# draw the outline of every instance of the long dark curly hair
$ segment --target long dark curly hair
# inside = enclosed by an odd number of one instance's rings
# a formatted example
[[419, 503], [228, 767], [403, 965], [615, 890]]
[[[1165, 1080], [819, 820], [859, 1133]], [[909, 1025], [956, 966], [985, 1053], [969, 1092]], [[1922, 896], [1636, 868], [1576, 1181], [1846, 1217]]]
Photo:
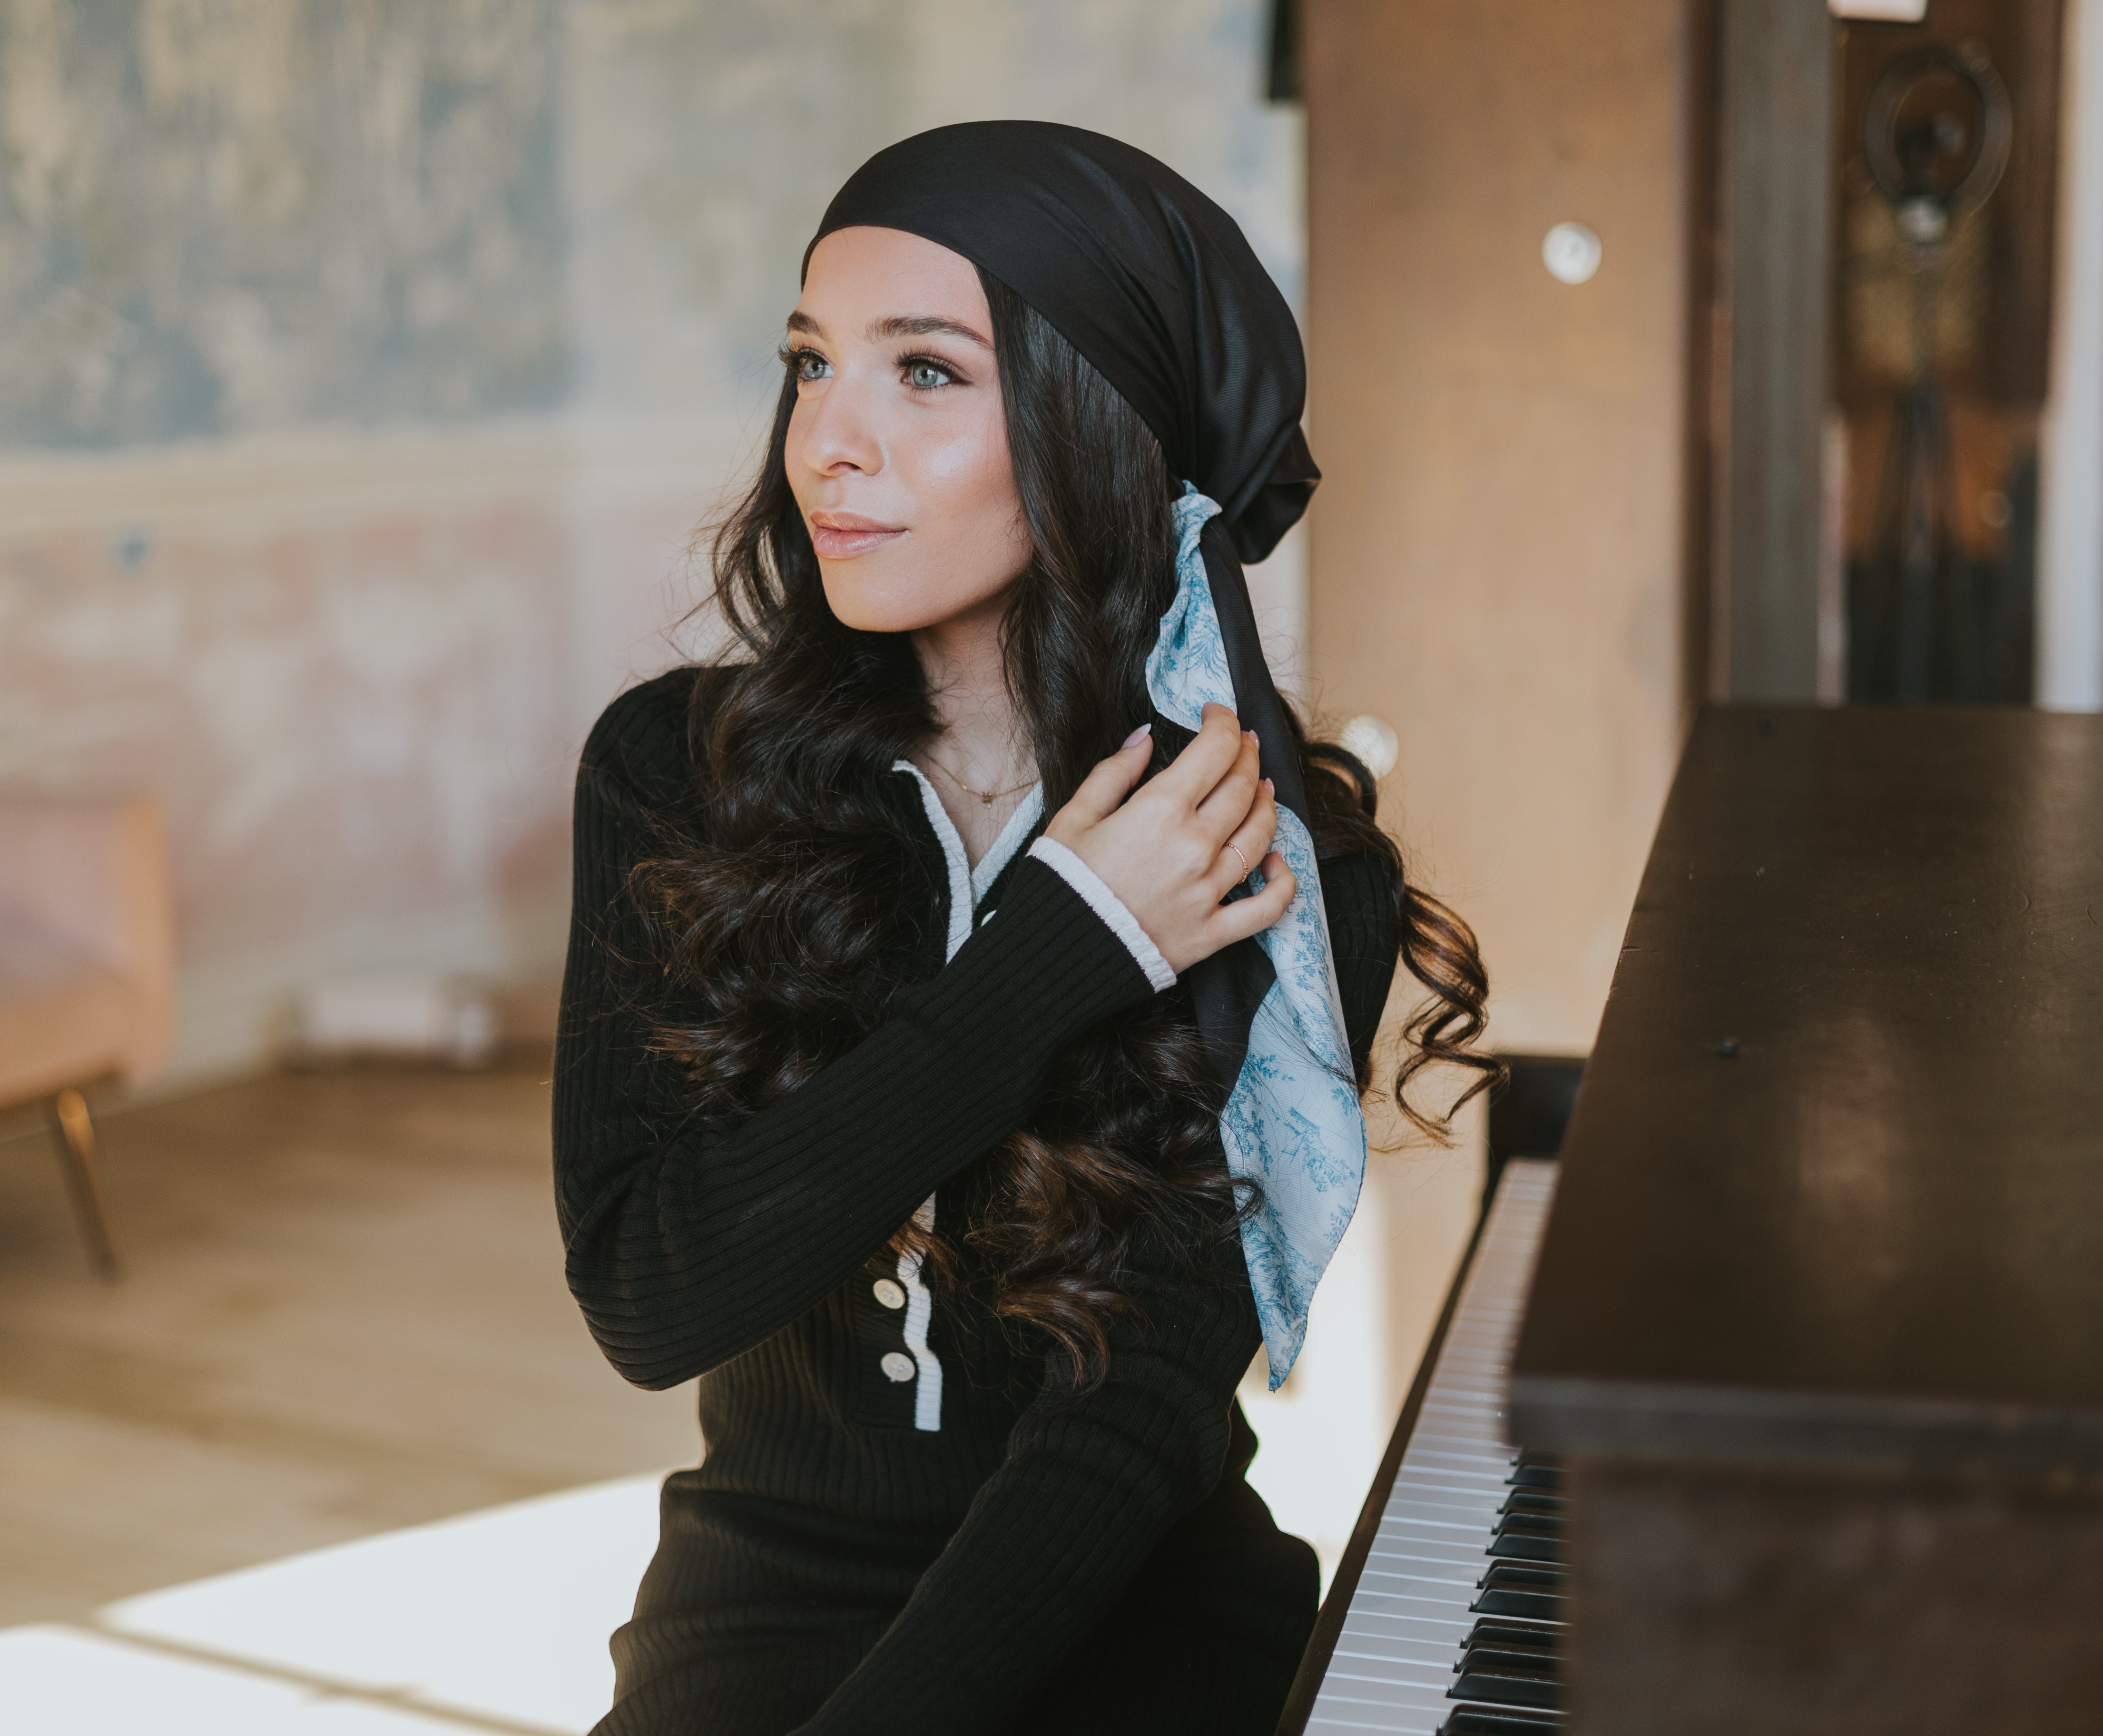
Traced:
[[[700, 989], [705, 1022], [660, 1023], [656, 1045], [682, 1070], [701, 1113], [736, 1118], [789, 1094], [882, 1023], [932, 919], [939, 892], [883, 790], [887, 769], [938, 732], [922, 669], [907, 637], [851, 630], [833, 615], [783, 458], [797, 388], [789, 370], [759, 474], [710, 541], [716, 603], [743, 652], [697, 689], [690, 727], [695, 791], [671, 846], [638, 866], [635, 888], [676, 980]], [[1077, 1387], [1099, 1381], [1107, 1362], [1106, 1323], [1132, 1306], [1120, 1284], [1141, 1238], [1197, 1272], [1226, 1256], [1250, 1200], [1225, 1174], [1216, 1124], [1225, 1094], [1206, 1062], [1185, 990], [1180, 986], [1069, 1044], [1031, 1119], [963, 1177], [969, 1206], [931, 1232], [908, 1223], [894, 1240], [919, 1252], [931, 1283], [981, 1285], [996, 1315], [1062, 1356]], [[1143, 661], [1176, 584], [1170, 505], [1178, 488], [1152, 433], [1090, 363], [1011, 291], [983, 272], [1016, 479], [1034, 552], [1003, 626], [1007, 683], [1054, 812], [1150, 708]], [[1407, 879], [1397, 845], [1374, 821], [1372, 779], [1348, 753], [1307, 739], [1298, 720], [1318, 853], [1375, 855], [1391, 869], [1403, 964], [1429, 995], [1407, 1026], [1394, 1096], [1420, 1130], [1443, 1137], [1454, 1111], [1496, 1078], [1496, 1064], [1470, 1047], [1484, 1026], [1487, 980], [1473, 934], [1460, 918]], [[1443, 1115], [1413, 1104], [1407, 1088], [1420, 1070], [1446, 1062], [1473, 1077]]]

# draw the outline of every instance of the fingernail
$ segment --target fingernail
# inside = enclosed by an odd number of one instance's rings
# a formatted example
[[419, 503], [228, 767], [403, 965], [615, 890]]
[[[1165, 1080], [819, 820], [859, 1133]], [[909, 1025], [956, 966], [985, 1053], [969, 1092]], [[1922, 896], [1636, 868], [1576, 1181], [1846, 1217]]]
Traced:
[[1259, 738], [1257, 733], [1252, 730], [1243, 731], [1243, 738], [1253, 745], [1260, 745]]
[[1128, 736], [1122, 745], [1122, 748], [1127, 749], [1145, 739], [1150, 734], [1151, 724], [1150, 721], [1138, 727]]
[[1262, 788], [1269, 794], [1274, 797], [1275, 792], [1274, 781], [1267, 777], [1260, 780]]

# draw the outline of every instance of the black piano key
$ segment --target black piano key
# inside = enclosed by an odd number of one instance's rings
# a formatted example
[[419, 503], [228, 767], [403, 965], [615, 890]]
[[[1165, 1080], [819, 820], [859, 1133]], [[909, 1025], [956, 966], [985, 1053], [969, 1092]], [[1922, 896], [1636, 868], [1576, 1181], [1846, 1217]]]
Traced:
[[1535, 1489], [1516, 1488], [1504, 1500], [1498, 1510], [1500, 1516], [1512, 1511], [1523, 1511], [1560, 1518], [1566, 1510], [1563, 1497]]
[[1552, 1708], [1558, 1704], [1556, 1694], [1558, 1649], [1553, 1631], [1502, 1621], [1479, 1620], [1461, 1643], [1461, 1655], [1453, 1666], [1456, 1680], [1449, 1698], [1492, 1699], [1504, 1703]]
[[1558, 1621], [1564, 1619], [1563, 1575], [1550, 1569], [1501, 1562], [1494, 1563], [1478, 1582], [1478, 1596], [1469, 1605], [1470, 1611], [1479, 1615]]
[[1561, 1642], [1559, 1629], [1509, 1621], [1485, 1618], [1478, 1620], [1460, 1645], [1464, 1654], [1484, 1649], [1527, 1654], [1550, 1666], [1559, 1652]]
[[1511, 1461], [1513, 1469], [1506, 1481], [1515, 1486], [1560, 1492], [1563, 1486], [1563, 1474], [1560, 1461], [1553, 1456], [1522, 1448]]
[[1437, 1736], [1553, 1736], [1564, 1728], [1558, 1719], [1527, 1716], [1523, 1712], [1490, 1711], [1474, 1706], [1457, 1707], [1438, 1727]]
[[1480, 1661], [1469, 1660], [1461, 1671], [1447, 1698], [1537, 1710], [1558, 1710], [1560, 1705], [1560, 1686], [1553, 1671], [1486, 1657]]
[[1565, 1576], [1558, 1566], [1531, 1566], [1505, 1562], [1492, 1563], [1477, 1582], [1478, 1590], [1503, 1586], [1522, 1587], [1548, 1591], [1560, 1597], [1565, 1590]]
[[1469, 1612], [1546, 1620], [1563, 1620], [1562, 1599], [1555, 1595], [1499, 1587], [1485, 1591], [1469, 1604]]
[[[1532, 1648], [1510, 1648], [1487, 1645], [1466, 1649], [1452, 1666], [1453, 1673], [1463, 1681], [1486, 1671], [1534, 1676], [1550, 1684], [1557, 1680], [1556, 1654]], [[1471, 1697], [1457, 1686], [1450, 1697], [1467, 1698]]]
[[1495, 1558], [1561, 1563], [1561, 1520], [1530, 1514], [1510, 1514], [1501, 1520], [1486, 1552]]

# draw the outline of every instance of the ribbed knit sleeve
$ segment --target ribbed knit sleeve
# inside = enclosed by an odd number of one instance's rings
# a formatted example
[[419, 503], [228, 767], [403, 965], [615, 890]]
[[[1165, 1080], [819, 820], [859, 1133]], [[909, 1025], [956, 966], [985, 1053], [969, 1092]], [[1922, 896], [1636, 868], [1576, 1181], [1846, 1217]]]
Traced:
[[683, 709], [661, 681], [616, 702], [588, 742], [576, 787], [572, 927], [554, 1079], [554, 1132], [558, 1200], [571, 1288], [606, 1355], [628, 1379], [651, 1388], [674, 1385], [737, 1356], [806, 1312], [878, 1249], [936, 1187], [1025, 1121], [1060, 1046], [1089, 1025], [1155, 992], [1126, 946], [1056, 874], [1040, 862], [1020, 863], [998, 911], [933, 978], [900, 995], [893, 1017], [797, 1091], [728, 1131], [705, 1131], [683, 1111], [672, 1070], [648, 1053], [649, 1014], [662, 984], [628, 880], [650, 838], [646, 818], [678, 793], [671, 764], [683, 753]]

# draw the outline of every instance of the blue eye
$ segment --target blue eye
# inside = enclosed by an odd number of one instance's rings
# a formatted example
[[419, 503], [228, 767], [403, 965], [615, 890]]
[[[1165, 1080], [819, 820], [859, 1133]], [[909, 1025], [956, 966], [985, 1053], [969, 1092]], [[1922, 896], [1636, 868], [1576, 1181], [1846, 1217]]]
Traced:
[[820, 356], [815, 352], [806, 349], [795, 352], [791, 358], [795, 376], [799, 382], [814, 381], [824, 378], [829, 371], [829, 364]]
[[915, 390], [932, 390], [954, 382], [954, 376], [941, 364], [928, 358], [910, 358], [905, 363], [907, 384]]

